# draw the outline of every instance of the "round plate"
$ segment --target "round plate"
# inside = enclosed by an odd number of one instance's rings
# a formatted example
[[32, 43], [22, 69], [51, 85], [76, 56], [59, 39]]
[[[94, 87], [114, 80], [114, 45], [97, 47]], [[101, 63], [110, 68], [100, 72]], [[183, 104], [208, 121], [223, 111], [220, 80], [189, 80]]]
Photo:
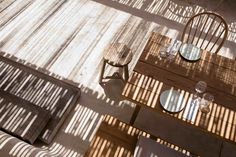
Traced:
[[185, 107], [185, 104], [183, 102], [183, 94], [182, 94], [178, 91], [171, 89], [169, 90], [167, 90], [161, 93], [160, 98], [160, 103], [161, 105], [166, 111], [174, 113], [179, 112]]
[[187, 60], [192, 61], [196, 61], [200, 59], [201, 57], [201, 53], [202, 55], [201, 49], [191, 44], [185, 44], [187, 43], [183, 44], [182, 45], [180, 48], [179, 52], [181, 56]]

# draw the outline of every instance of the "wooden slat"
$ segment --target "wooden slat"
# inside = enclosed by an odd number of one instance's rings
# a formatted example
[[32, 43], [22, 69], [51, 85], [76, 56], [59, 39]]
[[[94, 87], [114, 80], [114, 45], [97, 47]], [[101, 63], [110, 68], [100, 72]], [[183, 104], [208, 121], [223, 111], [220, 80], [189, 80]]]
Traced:
[[2, 3], [1, 4], [1, 8], [2, 6], [0, 13], [1, 20], [0, 23], [0, 28], [2, 28], [4, 27], [16, 18], [17, 16], [18, 15], [28, 8], [32, 3], [32, 1], [30, 0], [17, 0], [19, 1], [13, 0], [7, 0]]

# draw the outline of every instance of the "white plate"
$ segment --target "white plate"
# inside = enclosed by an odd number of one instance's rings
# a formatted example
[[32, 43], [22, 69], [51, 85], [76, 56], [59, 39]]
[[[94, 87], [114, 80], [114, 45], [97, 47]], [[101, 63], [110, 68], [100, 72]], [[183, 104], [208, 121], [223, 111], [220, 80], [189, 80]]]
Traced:
[[192, 61], [196, 61], [200, 59], [201, 57], [202, 52], [201, 49], [191, 44], [184, 43], [186, 44], [182, 44], [182, 46], [180, 48], [179, 52], [181, 56], [187, 60]]
[[166, 111], [174, 113], [179, 112], [185, 107], [185, 104], [183, 102], [183, 94], [182, 94], [178, 91], [171, 89], [169, 90], [167, 90], [161, 93], [160, 97], [160, 101], [161, 105]]

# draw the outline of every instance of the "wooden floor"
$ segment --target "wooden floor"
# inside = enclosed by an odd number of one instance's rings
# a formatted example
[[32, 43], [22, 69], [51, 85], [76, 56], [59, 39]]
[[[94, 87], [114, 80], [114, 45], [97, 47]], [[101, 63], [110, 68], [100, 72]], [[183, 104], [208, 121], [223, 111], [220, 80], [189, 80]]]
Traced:
[[[90, 0], [2, 0], [0, 3], [0, 50], [26, 60], [31, 63], [47, 69], [57, 74], [74, 81], [82, 90], [82, 94], [79, 103], [70, 115], [63, 126], [52, 144], [48, 145], [43, 145], [39, 142], [34, 146], [29, 145], [0, 131], [0, 156], [18, 156], [22, 157], [29, 156], [42, 156], [46, 154], [54, 156], [81, 156], [85, 153], [100, 122], [102, 115], [109, 114], [119, 118], [120, 120], [128, 122], [133, 112], [135, 105], [126, 101], [122, 101], [120, 96], [123, 85], [123, 81], [115, 80], [109, 81], [102, 86], [98, 85], [99, 74], [101, 67], [105, 47], [112, 42], [121, 42], [125, 43], [131, 48], [134, 56], [129, 68], [131, 72], [152, 31], [157, 31], [168, 36], [176, 38], [180, 34], [178, 29], [169, 29], [166, 27], [133, 15]], [[115, 69], [107, 67], [105, 75], [112, 74]], [[234, 56], [231, 53], [230, 57]]]

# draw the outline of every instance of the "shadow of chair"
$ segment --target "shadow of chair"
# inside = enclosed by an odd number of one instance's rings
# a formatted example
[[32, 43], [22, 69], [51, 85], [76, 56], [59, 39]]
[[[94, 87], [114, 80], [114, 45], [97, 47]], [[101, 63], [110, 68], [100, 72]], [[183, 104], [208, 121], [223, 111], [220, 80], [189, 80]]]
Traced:
[[123, 89], [125, 85], [125, 82], [121, 81], [123, 80], [117, 79], [112, 79], [108, 80], [108, 81], [101, 84], [100, 84], [103, 89], [106, 96], [107, 97], [112, 100], [116, 102], [119, 102], [123, 100], [124, 99], [121, 94], [122, 94]]
[[189, 19], [183, 31], [182, 38], [181, 37], [182, 42], [192, 44], [200, 48], [217, 54], [223, 45], [227, 37], [228, 33], [228, 28], [227, 24], [223, 18], [219, 15], [215, 13], [211, 12], [204, 12], [195, 15]]

